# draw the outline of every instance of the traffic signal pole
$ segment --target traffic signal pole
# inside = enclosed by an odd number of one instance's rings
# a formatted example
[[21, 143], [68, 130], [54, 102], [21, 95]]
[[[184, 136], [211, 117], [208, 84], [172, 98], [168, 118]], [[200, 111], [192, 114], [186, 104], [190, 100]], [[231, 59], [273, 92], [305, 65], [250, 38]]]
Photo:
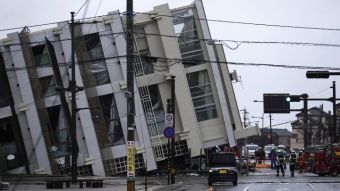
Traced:
[[307, 94], [303, 94], [302, 96], [303, 100], [303, 125], [304, 141], [304, 148], [306, 149], [308, 145], [307, 141], [308, 139], [307, 122], [308, 124], [308, 99], [307, 101], [308, 96]]
[[272, 133], [272, 115], [273, 114], [269, 113], [270, 123], [270, 144], [273, 144]]
[[336, 118], [337, 120], [336, 111], [336, 84], [334, 80], [333, 83], [333, 84], [331, 88], [333, 89], [333, 95], [332, 99], [333, 107], [333, 129], [332, 127], [333, 133], [332, 132], [333, 138], [333, 142], [331, 143], [336, 143], [338, 142], [339, 130], [338, 128], [337, 130], [336, 123]]

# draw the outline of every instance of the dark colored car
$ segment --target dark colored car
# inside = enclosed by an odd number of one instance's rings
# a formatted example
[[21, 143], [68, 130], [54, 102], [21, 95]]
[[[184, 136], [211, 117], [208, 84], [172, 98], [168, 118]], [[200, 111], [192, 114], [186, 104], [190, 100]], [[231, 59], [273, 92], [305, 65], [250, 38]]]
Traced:
[[236, 164], [236, 158], [234, 154], [235, 153], [225, 152], [220, 152], [216, 153], [212, 153], [209, 155], [208, 164], [208, 182], [209, 186], [211, 186], [213, 182], [232, 182], [234, 186], [237, 185], [238, 177], [238, 172]]

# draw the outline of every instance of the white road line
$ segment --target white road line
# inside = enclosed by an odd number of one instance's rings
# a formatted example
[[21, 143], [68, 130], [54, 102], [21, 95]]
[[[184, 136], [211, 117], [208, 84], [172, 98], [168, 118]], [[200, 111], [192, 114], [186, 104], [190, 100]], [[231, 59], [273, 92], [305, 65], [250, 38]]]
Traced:
[[249, 191], [249, 189], [250, 185], [247, 186], [247, 187], [242, 190], [244, 191]]
[[311, 188], [312, 191], [319, 191], [319, 189], [315, 188], [312, 183], [308, 183], [307, 185]]

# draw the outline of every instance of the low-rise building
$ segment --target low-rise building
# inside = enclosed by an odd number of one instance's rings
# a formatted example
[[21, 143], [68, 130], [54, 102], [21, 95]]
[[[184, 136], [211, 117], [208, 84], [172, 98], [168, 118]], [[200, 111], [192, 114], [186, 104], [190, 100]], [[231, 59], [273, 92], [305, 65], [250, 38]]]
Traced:
[[[330, 143], [329, 124], [333, 121], [331, 121], [332, 114], [324, 112], [322, 108], [313, 107], [308, 109], [307, 124], [303, 123], [304, 116], [303, 112], [296, 114], [297, 119], [291, 123], [293, 136], [291, 140], [291, 144], [292, 148], [303, 149], [305, 140], [307, 141], [307, 147], [319, 145], [328, 144]], [[306, 134], [306, 139], [305, 137]]]

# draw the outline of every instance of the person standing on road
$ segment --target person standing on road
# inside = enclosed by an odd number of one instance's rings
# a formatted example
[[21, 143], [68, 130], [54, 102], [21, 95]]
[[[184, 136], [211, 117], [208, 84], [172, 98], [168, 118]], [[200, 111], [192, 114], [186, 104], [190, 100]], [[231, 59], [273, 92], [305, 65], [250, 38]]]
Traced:
[[271, 161], [271, 169], [276, 169], [276, 159], [277, 155], [276, 157], [276, 152], [273, 148], [269, 154], [269, 157]]
[[281, 169], [282, 176], [285, 176], [284, 168], [285, 158], [283, 153], [281, 152], [283, 151], [279, 152], [278, 151], [277, 158], [277, 176], [279, 176], [279, 170]]
[[291, 153], [289, 157], [289, 165], [292, 178], [293, 176], [294, 178], [294, 174], [296, 162], [297, 158], [295, 152], [291, 152]]

